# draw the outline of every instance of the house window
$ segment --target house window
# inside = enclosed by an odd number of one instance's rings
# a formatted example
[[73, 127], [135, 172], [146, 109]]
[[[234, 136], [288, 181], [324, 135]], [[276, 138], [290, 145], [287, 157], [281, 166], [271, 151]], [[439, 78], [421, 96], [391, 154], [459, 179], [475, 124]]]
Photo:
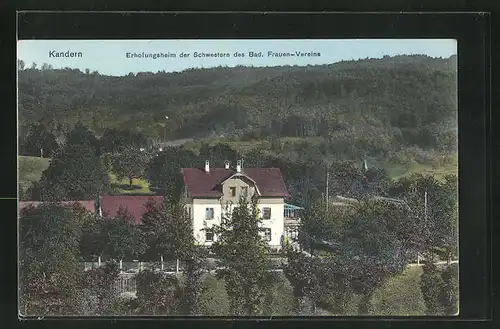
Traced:
[[208, 242], [213, 242], [214, 240], [214, 232], [212, 231], [206, 231], [205, 234], [205, 241]]
[[243, 187], [241, 188], [242, 192], [242, 196], [247, 197], [248, 195], [248, 187]]
[[236, 187], [230, 187], [230, 193], [232, 197], [235, 197], [236, 195]]
[[267, 207], [264, 207], [263, 210], [263, 219], [271, 219], [271, 208]]
[[268, 242], [271, 241], [271, 229], [269, 228], [265, 228], [264, 235], [264, 240]]
[[214, 208], [206, 208], [206, 214], [205, 218], [208, 219], [213, 219], [214, 217]]

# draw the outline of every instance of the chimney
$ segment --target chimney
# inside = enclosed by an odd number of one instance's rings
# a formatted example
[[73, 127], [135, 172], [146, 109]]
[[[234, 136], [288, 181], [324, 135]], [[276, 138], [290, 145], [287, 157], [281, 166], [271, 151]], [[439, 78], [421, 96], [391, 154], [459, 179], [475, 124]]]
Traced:
[[241, 172], [242, 166], [242, 161], [240, 160], [237, 161], [236, 171], [239, 173]]
[[207, 173], [211, 172], [210, 171], [209, 161], [207, 159], [205, 162], [205, 172]]
[[230, 169], [230, 163], [227, 159], [225, 162], [225, 169]]

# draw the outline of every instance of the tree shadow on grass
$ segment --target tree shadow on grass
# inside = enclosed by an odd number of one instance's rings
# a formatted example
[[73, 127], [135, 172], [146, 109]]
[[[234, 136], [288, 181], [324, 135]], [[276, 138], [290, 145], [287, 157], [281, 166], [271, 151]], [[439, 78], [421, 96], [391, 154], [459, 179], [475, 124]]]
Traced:
[[132, 191], [141, 190], [142, 188], [141, 186], [137, 185], [131, 185], [131, 186], [128, 184], [113, 184], [113, 188], [114, 187], [124, 190], [128, 191]]

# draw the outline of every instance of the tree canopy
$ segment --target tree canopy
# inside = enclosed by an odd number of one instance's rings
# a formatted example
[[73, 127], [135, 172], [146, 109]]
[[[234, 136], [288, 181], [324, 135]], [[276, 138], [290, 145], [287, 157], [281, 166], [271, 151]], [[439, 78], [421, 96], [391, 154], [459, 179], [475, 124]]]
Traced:
[[250, 204], [242, 197], [236, 207], [223, 219], [221, 224], [208, 229], [213, 230], [216, 240], [210, 248], [220, 260], [221, 269], [217, 270], [217, 276], [224, 279], [226, 283], [226, 288], [230, 301], [230, 306], [233, 314], [250, 316], [260, 314], [265, 293], [266, 281], [268, 274], [266, 270], [269, 262], [268, 247], [262, 236], [264, 229], [260, 224], [261, 220], [255, 203]]
[[82, 208], [65, 207], [55, 203], [53, 204], [46, 204], [36, 208], [29, 207], [21, 211], [19, 222], [20, 259], [20, 287], [21, 313], [25, 315], [71, 315], [78, 311], [80, 306], [78, 298], [79, 280], [81, 272], [78, 263], [78, 253], [79, 241], [87, 214]]
[[47, 201], [76, 200], [93, 200], [109, 187], [108, 175], [96, 153], [95, 149], [88, 145], [69, 145], [56, 157], [52, 158], [49, 167], [43, 172], [39, 187], [38, 198]]
[[146, 211], [143, 216], [140, 228], [146, 240], [147, 245], [146, 256], [149, 260], [158, 261], [162, 255], [166, 260], [187, 260], [193, 258], [195, 240], [193, 234], [193, 224], [182, 204], [176, 203], [167, 203], [159, 205], [149, 202], [146, 205]]
[[[414, 55], [361, 60], [314, 66], [248, 67], [195, 69], [172, 73], [158, 72], [119, 77], [86, 74], [78, 70], [24, 68], [19, 73], [20, 137], [26, 136], [29, 123], [56, 118], [69, 130], [80, 120], [98, 134], [107, 136], [126, 130], [145, 134], [151, 139], [163, 139], [165, 131], [169, 138], [203, 138], [214, 136], [227, 138], [262, 139], [269, 137], [324, 137], [338, 153], [359, 154], [365, 152], [384, 154], [401, 146], [417, 146], [425, 149], [434, 148], [456, 151], [456, 89], [457, 81], [456, 56], [440, 59]], [[163, 123], [165, 116], [169, 117], [168, 124]]]

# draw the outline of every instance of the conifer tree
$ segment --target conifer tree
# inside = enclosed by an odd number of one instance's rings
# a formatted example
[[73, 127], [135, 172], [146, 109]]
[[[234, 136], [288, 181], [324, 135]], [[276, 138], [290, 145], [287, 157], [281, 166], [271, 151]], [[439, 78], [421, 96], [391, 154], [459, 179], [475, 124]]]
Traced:
[[262, 313], [262, 304], [265, 294], [267, 268], [269, 264], [268, 247], [262, 236], [263, 229], [260, 225], [261, 221], [256, 201], [249, 203], [242, 197], [238, 204], [227, 218], [223, 218], [221, 225], [212, 228], [217, 239], [212, 246], [212, 250], [220, 260], [221, 269], [217, 271], [217, 276], [225, 280], [226, 288], [230, 301], [231, 314], [252, 316]]

